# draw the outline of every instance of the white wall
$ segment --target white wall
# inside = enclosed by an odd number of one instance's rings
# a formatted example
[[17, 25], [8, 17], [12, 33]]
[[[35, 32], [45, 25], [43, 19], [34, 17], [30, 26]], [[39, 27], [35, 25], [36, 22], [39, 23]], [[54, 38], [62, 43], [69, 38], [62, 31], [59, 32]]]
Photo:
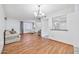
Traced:
[[36, 20], [35, 25], [35, 32], [38, 32], [41, 28], [41, 22], [37, 22]]
[[41, 33], [42, 37], [47, 37], [49, 32], [48, 23], [48, 19], [47, 18], [43, 18], [41, 21], [42, 24], [41, 29], [42, 30]]
[[14, 29], [17, 33], [20, 33], [20, 21], [15, 19], [10, 19], [8, 18], [6, 22], [6, 28], [7, 30], [11, 30], [13, 27]]
[[0, 5], [0, 54], [3, 48], [4, 40], [4, 17], [5, 17], [2, 5]]
[[[67, 17], [67, 25], [68, 31], [55, 31], [49, 30], [51, 31], [47, 34], [49, 34], [49, 38], [55, 39], [55, 40], [63, 42], [74, 45], [74, 46], [79, 47], [79, 25], [78, 27], [79, 23], [79, 5], [76, 5], [76, 8], [71, 10], [70, 13], [68, 10], [68, 13], [64, 11], [64, 13], [60, 11], [59, 10], [58, 14], [57, 13], [55, 15], [53, 14], [54, 15], [50, 15], [52, 16], [56, 16], [56, 15], [57, 14], [58, 17], [58, 15], [60, 15], [66, 15]], [[51, 24], [52, 20], [53, 19], [49, 19], [49, 27], [51, 30], [52, 26], [52, 22]]]
[[69, 30], [70, 28], [69, 34], [70, 32], [70, 39], [72, 39], [72, 41], [74, 44], [74, 46], [79, 47], [79, 25], [78, 27], [79, 23], [79, 5], [76, 5], [76, 7], [77, 7], [75, 12], [71, 14], [68, 15], [69, 24], [68, 25]]
[[67, 17], [68, 24], [67, 22], [68, 31], [55, 31], [49, 32], [52, 34], [53, 38], [59, 41], [63, 42], [74, 45], [75, 47], [79, 47], [79, 29], [78, 24], [79, 26], [79, 19], [78, 21], [79, 17], [79, 13], [71, 13], [73, 14], [68, 14]]

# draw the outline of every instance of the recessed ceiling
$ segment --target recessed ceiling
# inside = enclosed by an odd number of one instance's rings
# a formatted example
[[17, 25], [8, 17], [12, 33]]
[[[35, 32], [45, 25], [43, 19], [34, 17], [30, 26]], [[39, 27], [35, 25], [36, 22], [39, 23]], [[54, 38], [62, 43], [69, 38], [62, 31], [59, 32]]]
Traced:
[[[11, 18], [23, 20], [30, 20], [34, 19], [34, 15], [35, 7], [37, 5], [29, 4], [7, 4], [3, 5], [5, 13], [8, 18]], [[58, 11], [63, 9], [67, 9], [73, 6], [72, 4], [45, 4], [43, 5], [42, 3], [41, 8], [42, 12], [46, 14], [47, 15], [51, 14], [52, 12], [52, 14]]]

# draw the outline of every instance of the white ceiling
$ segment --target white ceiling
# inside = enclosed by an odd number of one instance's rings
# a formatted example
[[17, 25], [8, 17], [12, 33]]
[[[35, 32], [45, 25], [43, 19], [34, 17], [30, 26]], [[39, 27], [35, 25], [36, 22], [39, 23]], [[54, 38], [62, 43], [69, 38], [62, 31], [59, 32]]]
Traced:
[[[24, 20], [30, 20], [34, 19], [34, 15], [35, 7], [37, 5], [29, 4], [7, 4], [3, 5], [6, 16], [9, 18], [19, 19]], [[63, 9], [67, 9], [73, 6], [72, 4], [48, 4], [44, 5], [41, 5], [41, 9], [43, 13], [44, 12], [46, 15], [52, 14], [50, 13], [54, 13], [58, 11]]]

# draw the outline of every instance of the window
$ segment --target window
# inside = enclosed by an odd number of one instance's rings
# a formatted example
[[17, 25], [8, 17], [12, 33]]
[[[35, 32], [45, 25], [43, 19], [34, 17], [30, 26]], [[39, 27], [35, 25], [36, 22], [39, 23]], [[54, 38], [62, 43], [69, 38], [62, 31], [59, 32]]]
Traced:
[[25, 22], [27, 23], [23, 23], [24, 32], [28, 32], [32, 31], [32, 27], [33, 28], [32, 22]]

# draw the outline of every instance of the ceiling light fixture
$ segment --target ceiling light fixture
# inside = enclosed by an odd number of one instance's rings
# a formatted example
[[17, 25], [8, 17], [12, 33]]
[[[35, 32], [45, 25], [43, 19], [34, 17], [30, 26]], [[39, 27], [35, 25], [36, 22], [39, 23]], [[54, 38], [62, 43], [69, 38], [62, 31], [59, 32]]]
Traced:
[[44, 16], [46, 15], [41, 11], [41, 5], [37, 5], [35, 9], [36, 9], [34, 13], [35, 17], [35, 18], [39, 19], [43, 17]]

